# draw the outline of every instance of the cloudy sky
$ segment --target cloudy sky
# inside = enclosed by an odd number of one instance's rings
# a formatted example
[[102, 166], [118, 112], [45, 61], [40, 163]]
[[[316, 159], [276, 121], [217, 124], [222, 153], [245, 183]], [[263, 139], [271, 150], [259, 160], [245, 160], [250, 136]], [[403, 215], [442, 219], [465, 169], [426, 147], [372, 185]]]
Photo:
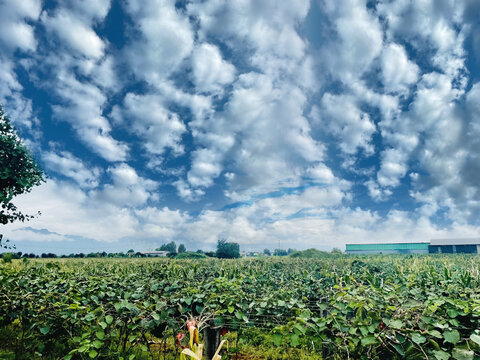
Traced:
[[377, 0], [197, 0], [0, 0], [0, 101], [48, 176], [47, 182], [15, 202], [25, 213], [43, 212], [40, 217], [27, 223], [15, 223], [0, 230], [23, 251], [68, 253], [82, 251], [147, 250], [172, 240], [186, 245], [188, 249], [213, 249], [219, 237], [239, 242], [243, 250], [283, 247], [331, 249], [349, 242], [370, 241], [427, 241], [433, 237], [480, 237], [480, 1], [476, 0]]

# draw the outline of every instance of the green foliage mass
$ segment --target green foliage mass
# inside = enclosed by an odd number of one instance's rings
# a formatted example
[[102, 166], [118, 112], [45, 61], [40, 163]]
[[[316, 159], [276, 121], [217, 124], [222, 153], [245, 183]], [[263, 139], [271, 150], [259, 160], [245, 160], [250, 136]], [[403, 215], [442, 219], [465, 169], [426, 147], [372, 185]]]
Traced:
[[332, 254], [312, 248], [302, 251], [297, 251], [291, 254], [290, 257], [297, 258], [327, 258], [333, 256], [331, 255]]
[[0, 105], [0, 203], [1, 207], [0, 214], [0, 223], [5, 224], [17, 220], [24, 221], [31, 216], [22, 214], [11, 201], [16, 196], [30, 191], [34, 186], [39, 185], [44, 181], [43, 177], [43, 173], [28, 150], [22, 143], [12, 126], [9, 119], [5, 114], [2, 107]]
[[208, 257], [206, 255], [202, 253], [192, 252], [181, 252], [175, 256], [175, 259], [204, 259]]
[[230, 242], [228, 242], [224, 239], [220, 239], [217, 244], [217, 248], [216, 255], [217, 258], [223, 258], [227, 259], [240, 258], [240, 248], [238, 243]]
[[[161, 347], [184, 327], [185, 319], [202, 315], [211, 317], [210, 326], [236, 333], [253, 348], [266, 347], [283, 350], [284, 358], [291, 358], [298, 351], [310, 359], [478, 359], [480, 351], [480, 256], [333, 256], [315, 259], [292, 258], [242, 259], [235, 261], [210, 259], [183, 261], [171, 259], [58, 259], [21, 261], [15, 260], [10, 264], [0, 264], [0, 349], [0, 355], [8, 351], [16, 354], [17, 358], [42, 359], [132, 359], [142, 357], [161, 358], [162, 348], [171, 354], [174, 348]], [[272, 354], [268, 358], [283, 358]]]

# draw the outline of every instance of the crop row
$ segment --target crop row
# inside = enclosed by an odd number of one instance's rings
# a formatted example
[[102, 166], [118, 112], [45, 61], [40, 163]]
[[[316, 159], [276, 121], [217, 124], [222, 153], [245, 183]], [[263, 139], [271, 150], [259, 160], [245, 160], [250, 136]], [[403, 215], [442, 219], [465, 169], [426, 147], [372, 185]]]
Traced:
[[45, 358], [85, 359], [92, 358], [134, 358], [139, 350], [147, 354], [165, 350], [165, 340], [183, 329], [185, 321], [192, 316], [214, 330], [242, 331], [245, 336], [260, 329], [269, 334], [268, 341], [279, 347], [300, 348], [322, 354], [324, 358], [352, 359], [398, 358], [419, 359], [474, 359], [480, 351], [480, 313], [479, 274], [480, 260], [475, 257], [446, 256], [422, 257], [371, 257], [359, 258], [339, 256], [323, 259], [204, 260], [186, 261], [151, 259], [19, 261], [0, 266], [0, 327], [16, 334], [9, 346], [15, 353], [30, 358], [41, 355]]

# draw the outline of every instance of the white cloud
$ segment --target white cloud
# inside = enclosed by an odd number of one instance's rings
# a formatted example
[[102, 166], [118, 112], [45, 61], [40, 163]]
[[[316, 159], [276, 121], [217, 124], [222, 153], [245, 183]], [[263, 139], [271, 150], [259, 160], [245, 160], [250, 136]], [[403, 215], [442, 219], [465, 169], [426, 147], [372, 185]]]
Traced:
[[75, 16], [70, 12], [62, 9], [57, 11], [54, 15], [48, 16], [46, 12], [42, 15], [42, 21], [48, 31], [52, 32], [65, 44], [72, 50], [81, 55], [92, 58], [97, 59], [101, 58], [104, 54], [105, 46], [103, 42], [91, 27]]
[[325, 93], [322, 98], [321, 104], [322, 106], [322, 124], [325, 124], [330, 132], [340, 140], [338, 145], [344, 154], [352, 155], [356, 153], [359, 149], [363, 149], [366, 154], [372, 154], [374, 150], [371, 140], [372, 135], [375, 133], [376, 129], [375, 125], [367, 113], [362, 111], [355, 102], [355, 98], [348, 95], [337, 95]]
[[184, 149], [181, 138], [182, 134], [186, 131], [186, 127], [177, 114], [170, 112], [163, 104], [164, 100], [162, 96], [156, 95], [137, 95], [129, 92], [125, 97], [123, 107], [114, 109], [115, 116], [123, 121], [123, 125], [127, 127], [131, 132], [136, 134], [141, 140], [148, 153], [152, 155], [161, 155], [165, 152], [166, 148], [170, 148], [174, 154], [179, 155], [183, 153]]
[[174, 1], [170, 0], [129, 0], [126, 5], [126, 9], [134, 21], [134, 26], [139, 32], [139, 38], [132, 39], [125, 55], [135, 74], [140, 79], [155, 85], [167, 79], [170, 74], [178, 68], [183, 60], [189, 55], [193, 48], [194, 36], [188, 18], [176, 10]]
[[34, 33], [34, 27], [27, 23], [27, 21], [37, 20], [40, 14], [42, 4], [40, 0], [27, 0], [23, 1], [3, 1], [0, 4], [0, 47], [5, 47], [11, 51], [18, 48], [24, 51], [31, 50], [35, 50], [36, 46], [36, 41]]
[[56, 151], [42, 152], [42, 159], [48, 169], [52, 170], [62, 175], [73, 179], [82, 187], [96, 187], [99, 183], [99, 178], [101, 171], [99, 168], [89, 168], [84, 164], [82, 160], [76, 157], [72, 154], [66, 151], [54, 152]]
[[114, 139], [111, 135], [111, 126], [109, 122], [103, 115], [103, 108], [106, 101], [106, 97], [99, 88], [92, 84], [81, 82], [72, 74], [65, 69], [58, 69], [59, 71], [55, 88], [56, 93], [62, 98], [64, 104], [53, 106], [54, 114], [56, 119], [69, 122], [75, 130], [82, 141], [89, 147], [91, 151], [98, 154], [108, 161], [120, 161], [125, 160], [127, 156], [128, 146]]
[[399, 92], [403, 93], [407, 91], [410, 85], [414, 84], [417, 80], [419, 71], [419, 67], [408, 59], [405, 49], [400, 45], [392, 43], [385, 47], [382, 54], [382, 68], [383, 82], [386, 89], [393, 92]]
[[195, 84], [197, 88], [200, 92], [214, 92], [212, 93], [222, 92], [224, 87], [229, 84], [234, 80], [235, 72], [235, 67], [224, 60], [218, 48], [211, 44], [204, 43], [197, 47], [193, 53], [192, 58], [193, 75]]

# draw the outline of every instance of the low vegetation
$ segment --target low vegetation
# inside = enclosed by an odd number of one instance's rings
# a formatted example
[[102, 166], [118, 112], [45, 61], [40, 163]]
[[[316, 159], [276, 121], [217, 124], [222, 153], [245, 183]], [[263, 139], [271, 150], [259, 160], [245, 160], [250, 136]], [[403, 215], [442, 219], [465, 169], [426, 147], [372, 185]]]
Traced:
[[31, 259], [0, 263], [0, 352], [0, 358], [57, 359], [178, 359], [183, 348], [175, 346], [177, 334], [185, 331], [185, 321], [192, 318], [209, 330], [210, 335], [201, 331], [199, 340], [201, 344], [213, 333], [217, 340], [229, 340], [229, 347], [222, 347], [221, 359], [312, 359], [477, 359], [480, 354], [480, 258], [476, 256], [379, 256], [357, 257], [330, 255], [320, 258], [273, 258], [232, 260], [206, 259], [184, 260], [152, 258], [112, 259]]

